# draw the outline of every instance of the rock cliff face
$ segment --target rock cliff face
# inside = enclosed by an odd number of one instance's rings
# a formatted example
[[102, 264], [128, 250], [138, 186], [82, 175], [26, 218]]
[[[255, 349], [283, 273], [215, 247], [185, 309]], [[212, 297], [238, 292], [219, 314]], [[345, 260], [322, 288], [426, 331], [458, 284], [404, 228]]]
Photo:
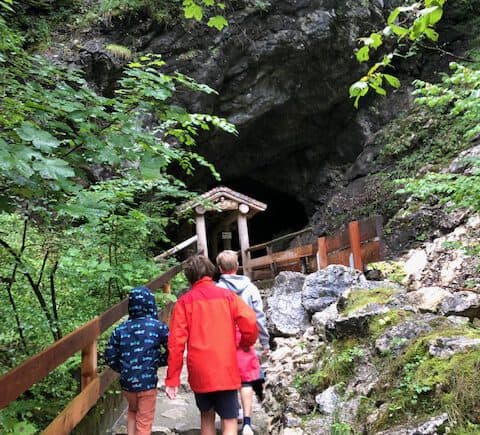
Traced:
[[[379, 0], [362, 1], [342, 0], [285, 0], [260, 2], [252, 0], [233, 2], [227, 14], [230, 25], [220, 32], [192, 22], [177, 25], [167, 29], [151, 23], [148, 19], [118, 23], [113, 22], [99, 30], [94, 37], [90, 34], [78, 38], [70, 59], [82, 65], [91, 81], [107, 93], [111, 93], [121, 69], [121, 62], [108, 53], [104, 46], [113, 43], [129, 46], [135, 52], [152, 52], [162, 54], [169, 70], [179, 70], [218, 90], [218, 95], [184, 95], [182, 99], [192, 110], [218, 114], [235, 123], [239, 131], [238, 137], [214, 133], [201, 139], [198, 150], [218, 168], [226, 185], [263, 200], [274, 198], [271, 210], [275, 215], [277, 202], [295, 209], [295, 221], [279, 223], [278, 229], [299, 228], [324, 200], [327, 188], [337, 185], [340, 177], [339, 166], [353, 161], [362, 150], [365, 139], [396, 111], [387, 107], [367, 113], [355, 111], [348, 97], [348, 85], [359, 75], [359, 66], [354, 58], [353, 50], [356, 45], [356, 38], [377, 27], [394, 2]], [[199, 190], [211, 187], [215, 180], [200, 174], [193, 182]]]

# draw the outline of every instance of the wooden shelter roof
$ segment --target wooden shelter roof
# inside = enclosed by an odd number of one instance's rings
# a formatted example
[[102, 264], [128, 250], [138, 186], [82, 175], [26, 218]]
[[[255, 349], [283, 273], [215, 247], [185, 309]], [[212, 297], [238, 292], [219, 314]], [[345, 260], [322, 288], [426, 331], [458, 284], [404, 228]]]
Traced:
[[249, 207], [248, 217], [251, 217], [258, 212], [263, 211], [267, 208], [267, 204], [254, 199], [250, 197], [223, 186], [219, 186], [203, 194], [198, 197], [183, 204], [177, 208], [178, 213], [184, 213], [200, 205], [204, 205], [207, 211], [214, 211], [219, 209], [220, 212], [232, 210], [237, 210], [242, 203]]

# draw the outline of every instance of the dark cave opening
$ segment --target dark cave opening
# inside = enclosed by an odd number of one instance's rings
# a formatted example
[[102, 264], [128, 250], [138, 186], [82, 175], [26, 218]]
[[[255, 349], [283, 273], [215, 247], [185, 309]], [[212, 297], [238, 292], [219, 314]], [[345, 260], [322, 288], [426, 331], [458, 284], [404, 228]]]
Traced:
[[285, 193], [258, 182], [250, 178], [244, 178], [238, 179], [226, 179], [222, 184], [234, 190], [267, 204], [267, 209], [257, 214], [249, 220], [249, 230], [250, 246], [271, 240], [277, 237], [297, 231], [305, 227], [308, 223], [308, 217], [302, 204], [294, 197]]

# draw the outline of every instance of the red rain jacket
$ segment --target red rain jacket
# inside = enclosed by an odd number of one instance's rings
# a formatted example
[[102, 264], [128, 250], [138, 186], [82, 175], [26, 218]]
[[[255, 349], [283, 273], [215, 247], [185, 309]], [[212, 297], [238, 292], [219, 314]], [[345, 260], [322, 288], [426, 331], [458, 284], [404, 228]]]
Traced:
[[240, 347], [248, 347], [254, 344], [258, 335], [255, 312], [239, 297], [232, 291], [216, 286], [210, 277], [205, 277], [193, 284], [192, 289], [178, 299], [173, 310], [170, 326], [168, 345], [169, 354], [167, 374], [164, 385], [174, 387], [180, 385], [180, 375], [183, 364], [183, 355], [186, 344], [187, 348], [187, 358], [188, 378], [190, 386], [194, 392], [201, 393], [216, 391], [239, 389], [241, 385], [240, 374], [237, 362], [236, 349], [236, 325], [239, 329], [241, 334]]

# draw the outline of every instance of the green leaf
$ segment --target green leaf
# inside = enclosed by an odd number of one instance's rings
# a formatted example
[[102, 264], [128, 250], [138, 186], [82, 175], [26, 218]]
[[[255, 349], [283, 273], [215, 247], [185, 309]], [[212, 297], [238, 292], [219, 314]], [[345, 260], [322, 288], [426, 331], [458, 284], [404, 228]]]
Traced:
[[361, 96], [365, 95], [368, 91], [368, 84], [364, 81], [357, 81], [351, 85], [349, 90], [350, 96], [350, 97]]
[[429, 11], [426, 14], [428, 22], [429, 25], [432, 26], [441, 20], [441, 19], [443, 15], [443, 9], [437, 6], [434, 6], [436, 7], [426, 9], [425, 11]]
[[383, 74], [383, 76], [385, 79], [389, 84], [391, 86], [395, 88], [399, 88], [400, 86], [400, 82], [398, 78], [389, 74]]
[[359, 49], [356, 54], [356, 57], [359, 62], [364, 62], [369, 60], [369, 46], [366, 45]]
[[71, 167], [70, 167], [66, 161], [59, 159], [42, 159], [44, 160], [35, 161], [32, 166], [34, 170], [35, 170], [40, 174], [42, 178], [49, 180], [58, 180], [62, 178], [69, 178], [74, 176], [75, 174]]
[[428, 28], [425, 31], [425, 35], [431, 40], [435, 42], [438, 41], [439, 36], [438, 31], [437, 33], [434, 29]]
[[396, 25], [392, 23], [390, 26], [391, 29], [395, 35], [402, 37], [408, 34], [409, 32], [409, 30], [403, 27]]
[[207, 25], [210, 27], [214, 27], [218, 30], [221, 31], [224, 27], [228, 26], [228, 22], [223, 16], [219, 15], [212, 17], [208, 21]]
[[59, 141], [47, 131], [40, 129], [35, 125], [31, 123], [27, 122], [23, 122], [20, 127], [15, 130], [20, 138], [28, 142], [32, 142], [35, 147], [45, 152], [48, 152], [60, 145]]
[[203, 17], [203, 11], [202, 7], [196, 4], [193, 1], [186, 6], [184, 6], [184, 13], [186, 18], [188, 19], [192, 19], [192, 18], [198, 21], [201, 21]]
[[387, 22], [390, 26], [395, 21], [398, 16], [400, 12], [400, 9], [397, 7], [391, 12], [387, 20]]
[[380, 46], [382, 45], [382, 36], [378, 33], [371, 33], [370, 37], [373, 41], [373, 43], [371, 45], [376, 49]]

